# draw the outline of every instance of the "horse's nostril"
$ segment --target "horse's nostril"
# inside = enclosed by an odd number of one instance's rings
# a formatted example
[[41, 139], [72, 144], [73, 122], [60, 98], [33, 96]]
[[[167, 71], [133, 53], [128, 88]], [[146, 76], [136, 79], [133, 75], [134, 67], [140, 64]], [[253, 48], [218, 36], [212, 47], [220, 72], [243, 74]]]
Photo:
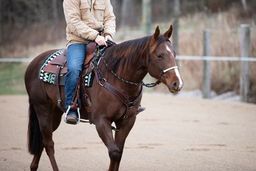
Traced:
[[178, 83], [175, 81], [172, 85], [173, 88], [177, 88], [178, 87]]

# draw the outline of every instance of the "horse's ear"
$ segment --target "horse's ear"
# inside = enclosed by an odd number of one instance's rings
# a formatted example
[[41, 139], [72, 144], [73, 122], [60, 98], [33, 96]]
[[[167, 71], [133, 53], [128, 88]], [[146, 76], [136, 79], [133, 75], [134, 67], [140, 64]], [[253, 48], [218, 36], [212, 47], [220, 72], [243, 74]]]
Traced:
[[164, 38], [165, 37], [169, 39], [171, 37], [173, 29], [173, 26], [171, 24], [168, 30], [168, 32], [167, 30], [164, 34]]
[[158, 25], [155, 30], [154, 36], [153, 34], [155, 40], [157, 40], [160, 34], [160, 30]]

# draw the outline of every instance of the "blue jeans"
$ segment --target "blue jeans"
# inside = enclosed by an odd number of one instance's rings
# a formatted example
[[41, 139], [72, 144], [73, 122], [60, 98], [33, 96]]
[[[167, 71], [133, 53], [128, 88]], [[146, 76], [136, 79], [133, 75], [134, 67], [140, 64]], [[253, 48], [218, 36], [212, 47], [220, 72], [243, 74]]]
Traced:
[[76, 43], [78, 44], [72, 44], [68, 46], [67, 51], [67, 66], [68, 70], [67, 74], [65, 78], [65, 105], [66, 109], [69, 105], [72, 105], [72, 101], [75, 95], [75, 90], [78, 83], [79, 77], [83, 67], [84, 60], [86, 53], [86, 44], [82, 44]]

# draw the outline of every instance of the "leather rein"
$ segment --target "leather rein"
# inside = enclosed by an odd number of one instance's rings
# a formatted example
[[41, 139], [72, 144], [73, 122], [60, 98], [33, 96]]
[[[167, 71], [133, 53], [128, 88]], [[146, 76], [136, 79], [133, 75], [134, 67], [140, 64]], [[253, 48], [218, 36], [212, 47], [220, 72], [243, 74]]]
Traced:
[[169, 67], [169, 68], [162, 70], [161, 71], [160, 75], [160, 79], [155, 82], [151, 83], [144, 83], [143, 81], [139, 82], [135, 82], [127, 80], [121, 77], [117, 74], [111, 69], [110, 68], [105, 59], [103, 57], [103, 61], [106, 67], [112, 74], [113, 75], [119, 80], [124, 83], [136, 86], [140, 86], [140, 85], [144, 86], [148, 88], [152, 88], [161, 83], [161, 81], [160, 81], [164, 74], [169, 71], [173, 70], [178, 69], [178, 66]]

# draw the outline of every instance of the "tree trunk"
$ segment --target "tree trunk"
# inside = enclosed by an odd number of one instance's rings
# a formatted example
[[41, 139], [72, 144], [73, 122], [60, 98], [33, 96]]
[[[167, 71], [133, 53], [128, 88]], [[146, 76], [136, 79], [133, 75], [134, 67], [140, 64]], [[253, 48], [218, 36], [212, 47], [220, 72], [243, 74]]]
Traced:
[[244, 10], [247, 12], [248, 7], [247, 6], [247, 1], [245, 0], [241, 0], [242, 5]]
[[139, 18], [137, 9], [135, 5], [135, 1], [138, 3], [136, 0], [127, 0], [123, 0], [122, 6], [121, 10], [122, 8], [121, 19], [122, 19], [121, 23], [121, 27], [126, 28], [124, 27], [130, 26], [134, 26], [138, 25], [138, 18]]
[[173, 37], [174, 47], [177, 54], [179, 54], [179, 33], [178, 35], [179, 28], [179, 24], [180, 8], [180, 0], [174, 0], [174, 20], [173, 24], [174, 28], [173, 33]]
[[52, 11], [53, 21], [55, 24], [58, 20], [58, 3], [57, 5], [58, 1], [56, 0], [52, 0]]
[[152, 7], [151, 9], [152, 5], [151, 0], [143, 0], [142, 7], [142, 9], [143, 13], [142, 11], [143, 21], [142, 19], [143, 23], [143, 27], [146, 34], [149, 35], [151, 33], [152, 19], [151, 20], [152, 16]]
[[116, 18], [117, 27], [119, 27], [121, 23], [121, 14], [122, 0], [111, 0], [111, 1], [113, 8]]

